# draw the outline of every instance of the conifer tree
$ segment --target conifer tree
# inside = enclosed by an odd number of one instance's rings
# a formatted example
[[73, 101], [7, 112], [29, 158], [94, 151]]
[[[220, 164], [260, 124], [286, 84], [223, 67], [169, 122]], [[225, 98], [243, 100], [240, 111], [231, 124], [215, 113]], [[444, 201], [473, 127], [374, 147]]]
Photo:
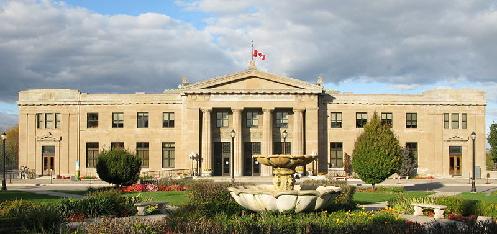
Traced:
[[352, 157], [352, 165], [353, 169], [363, 181], [373, 185], [373, 189], [375, 189], [375, 185], [382, 182], [395, 172], [397, 172], [401, 164], [402, 157], [401, 148], [398, 140], [388, 125], [382, 125], [376, 112], [371, 120], [364, 128], [364, 132], [357, 138]]
[[490, 152], [491, 158], [495, 164], [496, 162], [497, 164], [497, 123], [492, 123], [490, 127], [490, 132], [487, 140], [490, 146]]

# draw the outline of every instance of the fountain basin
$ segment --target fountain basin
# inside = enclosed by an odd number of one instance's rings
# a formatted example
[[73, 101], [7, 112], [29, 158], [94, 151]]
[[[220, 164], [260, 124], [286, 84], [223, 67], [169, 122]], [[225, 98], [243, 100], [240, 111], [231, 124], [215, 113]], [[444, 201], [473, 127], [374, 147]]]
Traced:
[[229, 187], [228, 190], [237, 203], [250, 210], [257, 212], [265, 211], [284, 212], [293, 212], [297, 213], [302, 212], [326, 209], [330, 205], [332, 200], [336, 198], [340, 193], [341, 189], [339, 187], [329, 186], [320, 186], [313, 189], [309, 189], [301, 190], [300, 186], [295, 186], [294, 190], [282, 191], [275, 191], [272, 185], [258, 185], [254, 186], [245, 186]]

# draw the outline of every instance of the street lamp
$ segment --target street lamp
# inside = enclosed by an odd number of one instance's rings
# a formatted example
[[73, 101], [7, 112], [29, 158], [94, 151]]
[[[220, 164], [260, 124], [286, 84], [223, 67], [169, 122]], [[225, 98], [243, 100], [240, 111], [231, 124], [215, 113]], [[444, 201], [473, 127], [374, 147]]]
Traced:
[[6, 184], [6, 176], [5, 171], [6, 173], [6, 149], [5, 142], [7, 138], [7, 134], [5, 132], [1, 134], [1, 138], [3, 142], [3, 173], [2, 182], [2, 186], [1, 190], [4, 191], [8, 190], [7, 189]]
[[473, 147], [472, 170], [472, 183], [471, 192], [476, 192], [475, 179], [475, 147], [476, 133], [472, 131], [471, 136]]
[[282, 134], [282, 136], [284, 141], [283, 148], [283, 154], [286, 155], [286, 138], [288, 134], [286, 130], [287, 129], [285, 129]]
[[231, 183], [233, 183], [235, 182], [234, 175], [234, 142], [235, 134], [236, 134], [234, 129], [232, 129], [231, 134], [231, 140], [232, 138], [231, 145], [231, 158], [230, 162], [231, 166]]

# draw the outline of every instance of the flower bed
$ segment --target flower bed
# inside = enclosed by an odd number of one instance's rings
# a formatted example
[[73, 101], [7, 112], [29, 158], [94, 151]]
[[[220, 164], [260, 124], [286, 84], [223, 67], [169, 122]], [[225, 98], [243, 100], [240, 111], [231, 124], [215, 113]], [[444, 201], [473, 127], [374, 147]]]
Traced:
[[170, 185], [160, 185], [158, 186], [154, 184], [133, 184], [135, 185], [126, 186], [121, 189], [122, 192], [146, 192], [167, 191], [186, 191], [188, 187], [181, 185], [174, 185], [176, 184]]

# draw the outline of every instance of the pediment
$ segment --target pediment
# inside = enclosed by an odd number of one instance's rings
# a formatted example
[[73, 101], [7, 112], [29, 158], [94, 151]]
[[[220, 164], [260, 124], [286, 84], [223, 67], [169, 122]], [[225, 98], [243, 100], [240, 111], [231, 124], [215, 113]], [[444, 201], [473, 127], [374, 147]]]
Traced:
[[467, 138], [465, 138], [455, 135], [451, 137], [450, 137], [444, 141], [451, 142], [464, 142], [470, 140]]
[[183, 94], [215, 93], [296, 93], [317, 94], [323, 92], [323, 88], [319, 85], [306, 82], [301, 80], [273, 74], [257, 70], [254, 66], [247, 70], [240, 72], [210, 79], [200, 82], [188, 85], [182, 88]]
[[37, 141], [42, 141], [53, 142], [57, 142], [62, 140], [62, 137], [58, 136], [57, 137], [55, 136], [50, 132], [48, 132], [48, 133], [41, 136], [37, 137]]

